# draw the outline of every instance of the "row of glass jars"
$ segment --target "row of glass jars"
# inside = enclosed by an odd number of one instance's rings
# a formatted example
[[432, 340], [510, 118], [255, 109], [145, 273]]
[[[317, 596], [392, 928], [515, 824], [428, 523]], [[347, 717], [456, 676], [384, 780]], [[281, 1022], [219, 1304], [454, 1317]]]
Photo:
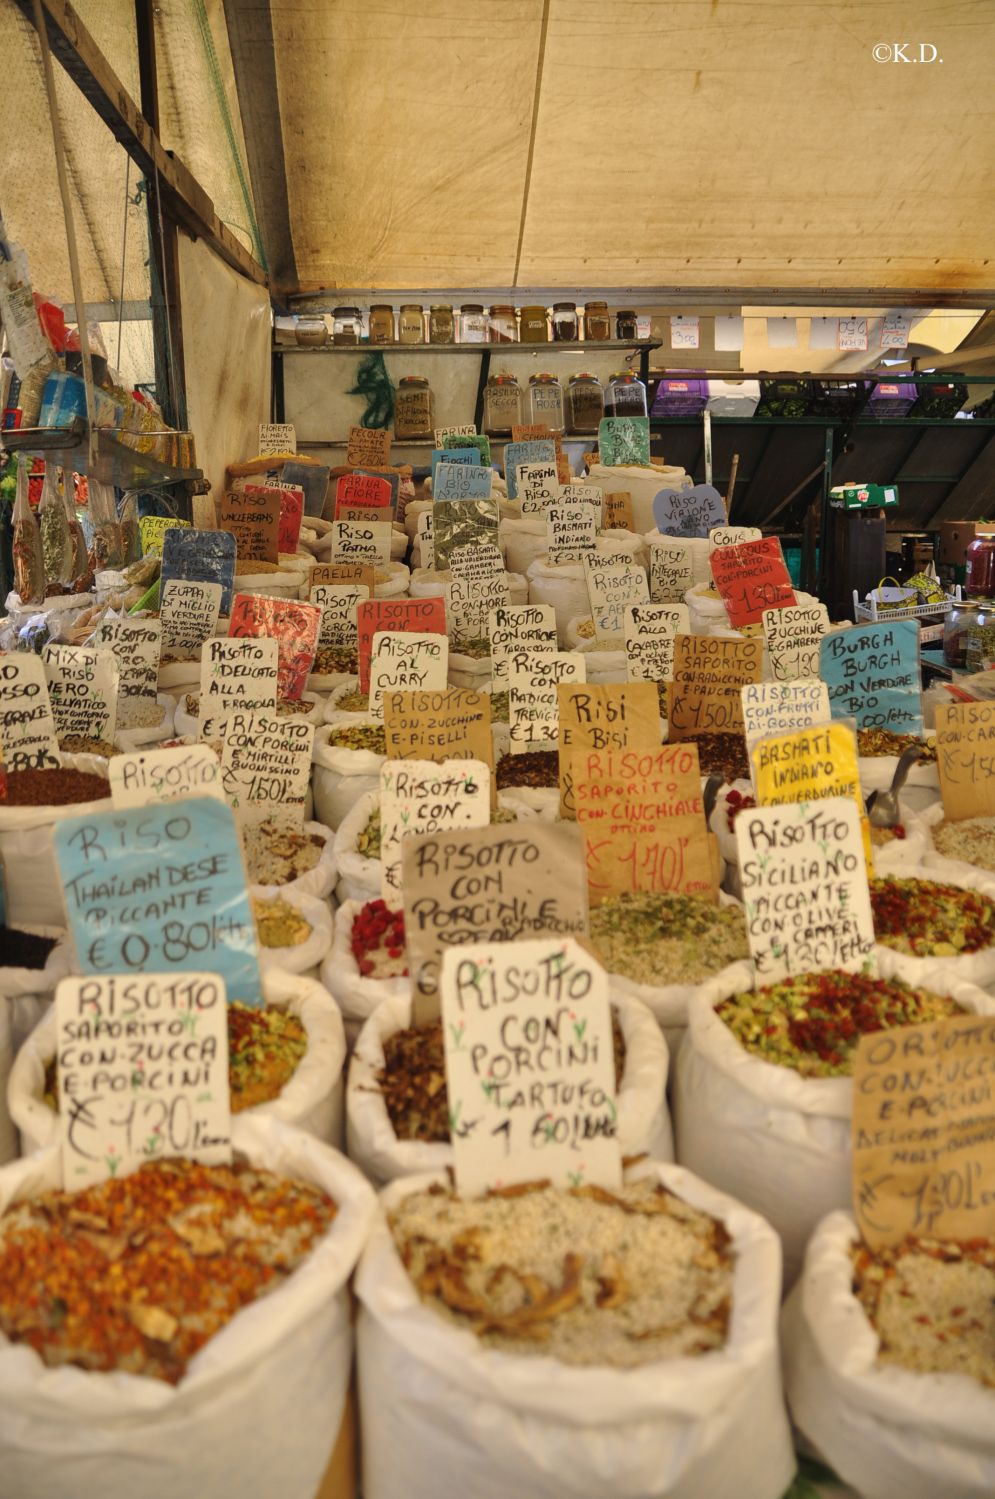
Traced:
[[[589, 302], [583, 309], [570, 302], [554, 303], [551, 313], [545, 306], [528, 306], [518, 310], [510, 304], [498, 305], [464, 304], [458, 309], [446, 304], [432, 305], [427, 314], [422, 304], [403, 304], [396, 317], [391, 304], [373, 304], [369, 311], [369, 343], [374, 344], [451, 344], [576, 342], [582, 337], [589, 342], [606, 341], [612, 337], [612, 318], [606, 302]], [[359, 307], [335, 307], [332, 317], [332, 342], [337, 345], [359, 344], [363, 336], [363, 315]], [[637, 336], [637, 318], [634, 309], [621, 309], [614, 314], [615, 338], [632, 342]], [[302, 339], [300, 323], [297, 332], [298, 342], [327, 340], [327, 331], [322, 318], [300, 320], [325, 331], [323, 337]]]
[[[629, 370], [613, 374], [605, 387], [592, 373], [574, 374], [565, 388], [552, 373], [530, 375], [527, 388], [523, 390], [514, 374], [492, 374], [484, 388], [482, 431], [490, 437], [510, 436], [514, 425], [546, 425], [551, 433], [596, 434], [603, 416], [647, 416], [647, 394], [645, 384]], [[395, 402], [395, 438], [399, 440], [425, 439], [434, 436], [434, 401], [427, 376], [413, 375], [400, 379]]]

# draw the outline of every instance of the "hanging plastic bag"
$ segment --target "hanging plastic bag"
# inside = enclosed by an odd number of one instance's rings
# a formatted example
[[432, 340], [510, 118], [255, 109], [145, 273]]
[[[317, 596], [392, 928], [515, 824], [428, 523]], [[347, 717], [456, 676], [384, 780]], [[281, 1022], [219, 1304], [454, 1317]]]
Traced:
[[93, 539], [95, 570], [120, 569], [125, 563], [123, 541], [113, 491], [110, 487], [91, 477], [89, 483], [89, 509], [94, 528]]
[[41, 498], [38, 509], [38, 518], [46, 584], [71, 582], [74, 550], [65, 505], [59, 490], [57, 469], [52, 464], [46, 464]]
[[45, 570], [40, 531], [29, 501], [28, 477], [26, 461], [22, 455], [18, 459], [16, 494], [13, 516], [13, 538], [12, 547], [14, 570], [14, 587], [22, 603], [43, 601], [45, 594]]
[[69, 471], [64, 471], [61, 493], [66, 514], [67, 524], [72, 554], [68, 582], [75, 583], [89, 574], [89, 561], [87, 545], [82, 526], [77, 516], [75, 506], [75, 475]]
[[120, 510], [120, 522], [124, 564], [129, 566], [140, 560], [142, 555], [137, 504], [137, 492], [129, 491], [123, 497]]

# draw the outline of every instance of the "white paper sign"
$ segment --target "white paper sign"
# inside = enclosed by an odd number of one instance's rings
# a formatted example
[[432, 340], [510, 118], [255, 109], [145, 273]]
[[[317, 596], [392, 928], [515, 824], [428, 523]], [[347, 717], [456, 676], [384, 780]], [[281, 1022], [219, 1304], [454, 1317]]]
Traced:
[[801, 678], [818, 677], [820, 667], [820, 641], [829, 629], [828, 611], [823, 603], [812, 605], [798, 605], [780, 609], [763, 610], [762, 626], [770, 663], [772, 678], [776, 681], [791, 681]]
[[623, 632], [625, 610], [629, 604], [650, 602], [646, 573], [627, 556], [593, 553], [585, 554], [584, 564], [587, 589], [597, 638], [602, 639], [619, 636]]
[[245, 826], [269, 820], [299, 831], [303, 827], [305, 800], [310, 780], [315, 725], [305, 719], [281, 717], [264, 709], [247, 713], [239, 729], [230, 723], [224, 737], [221, 762], [224, 790], [239, 825]]
[[160, 618], [162, 626], [162, 651], [166, 653], [195, 656], [199, 653], [205, 641], [214, 636], [220, 612], [223, 589], [221, 583], [168, 578], [162, 586], [160, 600]]
[[561, 487], [561, 502], [565, 504], [572, 504], [584, 503], [593, 507], [596, 514], [598, 528], [602, 525], [605, 491], [601, 486], [586, 484], [579, 482], [572, 482]]
[[181, 797], [198, 796], [212, 796], [224, 801], [220, 764], [214, 751], [204, 743], [191, 746], [178, 746], [114, 756], [108, 763], [111, 797], [115, 809], [152, 805]]
[[0, 654], [0, 751], [8, 771], [57, 768], [62, 764], [44, 664], [39, 656], [31, 652], [16, 651]]
[[330, 525], [331, 543], [331, 560], [332, 564], [347, 563], [358, 563], [363, 565], [386, 566], [390, 560], [392, 529], [390, 521], [365, 522], [349, 521], [334, 521]]
[[383, 720], [383, 692], [388, 691], [440, 690], [446, 687], [448, 678], [448, 638], [441, 634], [378, 631], [373, 635], [370, 672], [369, 710], [372, 717]]
[[819, 678], [789, 682], [764, 682], [745, 685], [740, 689], [743, 709], [747, 755], [752, 770], [752, 749], [760, 740], [831, 722], [828, 688]]
[[859, 810], [853, 797], [833, 797], [813, 802], [749, 809], [738, 815], [735, 825], [749, 942], [759, 984], [773, 983], [795, 974], [838, 969], [853, 972], [874, 972], [874, 931]]
[[660, 682], [672, 679], [675, 635], [690, 633], [688, 605], [648, 603], [631, 605], [625, 609], [625, 639], [627, 680], [649, 680]]
[[477, 436], [476, 428], [472, 423], [435, 429], [435, 449], [445, 449], [447, 445], [447, 439], [453, 437]]
[[267, 423], [258, 425], [258, 455], [264, 455], [290, 453], [297, 453], [297, 444], [295, 426], [289, 423]]
[[65, 1189], [73, 1191], [133, 1172], [149, 1161], [180, 1155], [215, 1166], [232, 1160], [226, 987], [222, 976], [205, 972], [175, 971], [63, 979], [57, 986], [55, 999], [62, 1169]]
[[552, 605], [526, 604], [503, 607], [492, 610], [488, 617], [488, 629], [491, 645], [491, 659], [493, 692], [507, 691], [509, 684], [509, 663], [513, 657], [532, 652], [553, 653], [557, 648], [557, 632], [555, 610]]
[[76, 735], [111, 741], [115, 734], [119, 677], [118, 664], [112, 651], [49, 643], [43, 652], [51, 705], [57, 736], [61, 738]]
[[754, 541], [762, 539], [762, 533], [759, 528], [743, 526], [735, 527], [726, 526], [713, 528], [709, 532], [709, 553], [720, 547], [737, 545], [743, 542]]
[[529, 514], [543, 514], [549, 505], [557, 503], [561, 499], [562, 487], [558, 481], [558, 466], [554, 463], [526, 463], [518, 466], [516, 483], [523, 516]]
[[480, 760], [446, 760], [441, 763], [413, 759], [384, 761], [380, 774], [381, 853], [381, 892], [384, 899], [395, 906], [399, 903], [402, 890], [402, 840], [404, 836], [448, 831], [460, 827], [485, 827], [490, 821], [490, 768]]
[[563, 504], [549, 505], [545, 513], [548, 543], [547, 554], [549, 561], [563, 562], [582, 561], [586, 552], [594, 549], [598, 527], [598, 517], [593, 507], [585, 504]]
[[509, 588], [508, 577], [499, 548], [493, 542], [454, 548], [449, 555], [451, 582], [445, 585], [447, 630], [451, 641], [485, 637], [487, 620], [491, 611], [509, 604]]
[[656, 603], [683, 603], [686, 594], [693, 585], [693, 568], [691, 551], [679, 541], [649, 544], [649, 588], [651, 600]]
[[278, 642], [270, 637], [237, 638], [219, 637], [205, 643], [201, 664], [199, 736], [202, 740], [218, 738], [217, 720], [229, 714], [234, 708], [275, 707], [277, 698], [278, 666]]
[[838, 319], [837, 347], [839, 352], [865, 352], [868, 347], [868, 319], [864, 317], [851, 317]]
[[358, 629], [357, 612], [358, 604], [370, 597], [369, 587], [364, 584], [340, 583], [315, 584], [310, 590], [309, 601], [323, 609], [319, 641], [319, 648], [337, 645], [356, 645], [358, 641]]
[[442, 961], [441, 994], [449, 1109], [457, 1190], [467, 1196], [544, 1177], [559, 1187], [594, 1185], [617, 1190], [622, 1177], [608, 984], [604, 970], [572, 937], [505, 943], [478, 943], [446, 949]]
[[672, 349], [697, 349], [699, 345], [699, 317], [695, 315], [675, 315], [670, 317], [671, 345]]
[[119, 669], [119, 696], [117, 727], [125, 730], [140, 723], [143, 708], [157, 702], [157, 684], [161, 650], [162, 626], [160, 620], [146, 619], [140, 620], [118, 619], [101, 621], [87, 642], [88, 646], [110, 648], [116, 657]]
[[432, 510], [420, 512], [417, 519], [417, 536], [421, 568], [429, 570], [434, 570], [434, 516]]
[[556, 688], [559, 682], [586, 683], [586, 661], [580, 652], [531, 653], [525, 665], [513, 658], [509, 663], [509, 717], [511, 754], [556, 748], [559, 736], [559, 708]]
[[885, 315], [882, 321], [880, 333], [880, 347], [885, 348], [907, 349], [912, 321], [911, 314], [903, 312], [892, 312]]

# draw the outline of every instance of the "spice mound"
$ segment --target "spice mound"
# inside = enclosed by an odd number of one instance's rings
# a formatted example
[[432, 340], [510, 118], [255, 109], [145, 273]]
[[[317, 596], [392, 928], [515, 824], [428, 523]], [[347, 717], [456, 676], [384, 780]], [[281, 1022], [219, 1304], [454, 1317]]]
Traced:
[[392, 910], [382, 898], [365, 903], [355, 915], [350, 936], [351, 949], [361, 976], [378, 979], [406, 976], [408, 971], [405, 949], [405, 930], [403, 910]]
[[11, 1341], [29, 1343], [50, 1368], [72, 1363], [90, 1371], [121, 1371], [178, 1384], [193, 1356], [245, 1306], [282, 1285], [332, 1225], [337, 1205], [315, 1186], [243, 1165], [211, 1166], [170, 1158], [80, 1192], [49, 1191], [9, 1208], [0, 1219], [0, 1329]]
[[341, 645], [321, 648], [316, 652], [312, 667], [312, 674], [321, 675], [340, 673], [355, 676], [358, 672], [358, 647]]
[[334, 705], [334, 711], [360, 713], [365, 714], [369, 712], [369, 695], [358, 689], [353, 689], [339, 696]]
[[320, 835], [303, 832], [297, 833], [267, 822], [243, 829], [243, 844], [249, 881], [253, 884], [280, 885], [289, 883], [318, 866], [326, 842]]
[[935, 763], [937, 756], [935, 739], [923, 740], [913, 733], [902, 734], [880, 728], [858, 729], [858, 752], [861, 757], [901, 756], [905, 750], [914, 746], [919, 746], [922, 752], [918, 763]]
[[496, 770], [496, 787], [502, 789], [516, 786], [556, 788], [559, 784], [559, 758], [557, 749], [504, 755], [498, 762]]
[[9, 806], [54, 806], [88, 802], [108, 798], [110, 794], [109, 782], [105, 777], [65, 767], [46, 769], [32, 769], [8, 773], [5, 804]]
[[887, 981], [863, 975], [833, 970], [796, 976], [763, 988], [745, 991], [721, 1002], [715, 1010], [746, 1050], [767, 1062], [791, 1068], [804, 1077], [851, 1076], [853, 1057], [861, 1036], [893, 1027], [922, 1024], [961, 1014], [960, 1007], [949, 997], [914, 988], [897, 979]]
[[45, 967], [51, 953], [57, 944], [57, 939], [32, 934], [16, 928], [0, 925], [0, 967], [12, 967], [41, 970]]
[[259, 941], [263, 947], [272, 949], [299, 946], [308, 940], [314, 928], [299, 911], [287, 901], [277, 898], [268, 900], [253, 897], [252, 905]]
[[492, 692], [490, 697], [491, 715], [492, 724], [496, 723], [509, 724], [510, 711], [508, 690]]
[[108, 759], [125, 752], [109, 741], [82, 735], [69, 735], [59, 738], [59, 748], [63, 753], [78, 754], [93, 754]]
[[385, 731], [381, 724], [355, 724], [332, 729], [328, 735], [326, 742], [329, 748], [346, 748], [356, 750], [366, 750], [376, 754], [386, 755]]
[[985, 869], [995, 870], [995, 817], [978, 817], [954, 821], [944, 820], [933, 828], [933, 842], [937, 850], [947, 857], [964, 861]]
[[731, 963], [750, 955], [743, 912], [740, 907], [714, 905], [687, 895], [632, 891], [612, 898], [593, 909], [590, 918], [590, 937], [608, 970], [637, 983], [656, 986], [699, 983]]
[[388, 1220], [400, 1257], [421, 1299], [452, 1324], [472, 1330], [487, 1346], [516, 1355], [541, 1354], [571, 1365], [626, 1368], [709, 1352], [725, 1345], [731, 1309], [733, 1262], [725, 1226], [648, 1179], [622, 1187], [617, 1193], [593, 1186], [559, 1190], [540, 1182], [465, 1201], [440, 1187], [408, 1195]]
[[995, 1389], [995, 1241], [981, 1239], [965, 1242], [908, 1239], [902, 1244], [874, 1252], [862, 1243], [852, 1245], [853, 1290], [880, 1339], [878, 1362], [899, 1366], [917, 1373], [960, 1373]]
[[995, 902], [976, 892], [937, 881], [909, 879], [874, 879], [869, 882], [876, 940], [895, 950], [919, 957], [943, 957], [974, 953], [995, 944]]
[[745, 738], [741, 733], [732, 732], [698, 733], [691, 742], [697, 743], [701, 775], [720, 774], [725, 782], [751, 778]]
[[[397, 1031], [384, 1041], [384, 1065], [376, 1076], [397, 1139], [450, 1143], [450, 1128], [442, 1022], [438, 1021], [422, 1027], [410, 1027]], [[612, 1007], [613, 1050], [616, 1089], [622, 1084], [625, 1062], [625, 1041], [616, 1010]], [[531, 1079], [528, 1086], [533, 1089], [538, 1085]]]

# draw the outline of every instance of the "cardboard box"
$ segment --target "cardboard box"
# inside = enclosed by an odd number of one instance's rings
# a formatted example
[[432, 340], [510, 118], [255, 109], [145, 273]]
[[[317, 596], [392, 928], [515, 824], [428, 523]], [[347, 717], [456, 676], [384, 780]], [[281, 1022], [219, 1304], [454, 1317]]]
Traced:
[[995, 535], [995, 523], [963, 520], [965, 521], [944, 521], [939, 524], [940, 540], [939, 563], [963, 567], [966, 562], [967, 547], [979, 536], [988, 536]]

